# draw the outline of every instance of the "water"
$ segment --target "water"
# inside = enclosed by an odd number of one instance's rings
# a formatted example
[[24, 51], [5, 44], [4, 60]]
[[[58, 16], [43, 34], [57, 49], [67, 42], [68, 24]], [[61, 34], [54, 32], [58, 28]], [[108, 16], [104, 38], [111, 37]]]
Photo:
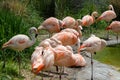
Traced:
[[109, 64], [114, 66], [120, 68], [120, 45], [115, 45], [117, 46], [107, 47], [101, 51], [99, 53], [98, 51], [96, 55], [94, 55], [94, 57], [95, 59], [103, 63]]

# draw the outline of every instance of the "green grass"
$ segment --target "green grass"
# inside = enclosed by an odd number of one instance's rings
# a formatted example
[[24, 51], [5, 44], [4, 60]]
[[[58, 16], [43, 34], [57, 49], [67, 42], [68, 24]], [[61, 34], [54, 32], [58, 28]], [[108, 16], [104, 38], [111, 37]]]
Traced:
[[119, 63], [120, 59], [120, 48], [119, 50], [120, 45], [116, 45], [118, 46], [108, 47], [107, 47], [103, 50], [99, 52], [98, 51], [96, 55], [94, 55], [94, 57], [95, 59], [101, 62], [111, 65], [115, 66], [119, 68], [120, 68], [120, 61]]

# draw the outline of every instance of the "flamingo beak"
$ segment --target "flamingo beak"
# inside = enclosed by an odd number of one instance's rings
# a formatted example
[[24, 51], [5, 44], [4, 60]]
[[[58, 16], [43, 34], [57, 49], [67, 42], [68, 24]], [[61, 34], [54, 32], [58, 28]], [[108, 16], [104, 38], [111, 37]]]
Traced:
[[98, 17], [97, 20], [98, 21], [102, 20], [102, 17]]
[[8, 45], [3, 45], [1, 49], [4, 50], [7, 46]]
[[78, 48], [78, 52], [84, 51], [86, 49], [84, 45], [82, 45]]
[[37, 74], [46, 67], [45, 66], [44, 64], [40, 64], [37, 68], [34, 68], [34, 65], [32, 65], [32, 69], [33, 73]]
[[39, 33], [35, 34], [35, 38], [37, 38], [38, 34]]
[[85, 21], [81, 23], [83, 24], [81, 25], [86, 26], [87, 24], [87, 22]]
[[107, 26], [106, 30], [110, 30], [112, 28], [108, 27]]

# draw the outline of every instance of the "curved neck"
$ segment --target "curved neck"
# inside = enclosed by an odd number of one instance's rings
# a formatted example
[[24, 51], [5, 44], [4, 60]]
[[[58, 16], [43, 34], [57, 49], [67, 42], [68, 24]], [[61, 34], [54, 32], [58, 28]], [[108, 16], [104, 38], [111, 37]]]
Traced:
[[93, 18], [94, 21], [97, 16], [98, 18], [98, 13], [96, 12], [93, 12], [91, 15]]
[[113, 11], [114, 11], [114, 9], [112, 5], [109, 5], [109, 9]]
[[29, 35], [31, 40], [30, 41], [28, 45], [31, 46], [36, 42], [37, 33], [37, 29], [35, 27], [31, 27], [33, 28], [29, 29]]
[[29, 35], [31, 39], [29, 43], [29, 46], [32, 46], [36, 41], [35, 34], [30, 34], [29, 32]]

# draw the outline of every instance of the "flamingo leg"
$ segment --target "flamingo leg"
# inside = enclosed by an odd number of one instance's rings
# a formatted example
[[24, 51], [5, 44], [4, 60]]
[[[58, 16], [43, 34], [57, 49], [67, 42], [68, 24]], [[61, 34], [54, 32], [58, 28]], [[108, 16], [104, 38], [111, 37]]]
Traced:
[[92, 26], [89, 26], [89, 34], [92, 34]]
[[116, 36], [117, 43], [118, 45], [118, 32]]
[[91, 80], [93, 80], [93, 56], [91, 52]]
[[4, 59], [2, 69], [5, 68], [6, 64], [6, 59], [4, 51], [5, 53], [4, 49], [2, 53]]
[[55, 65], [56, 69], [57, 73], [58, 71], [58, 66]]
[[60, 69], [59, 80], [61, 80], [62, 72], [62, 66]]
[[49, 38], [52, 37], [53, 33], [49, 33]]
[[107, 31], [107, 35], [106, 39], [109, 40], [109, 30]]
[[[41, 75], [41, 80], [44, 80], [43, 75]], [[40, 72], [43, 74], [43, 71]]]
[[21, 59], [19, 51], [18, 54], [18, 58], [17, 56], [19, 67], [19, 76], [21, 72], [20, 67], [21, 69]]
[[[106, 35], [106, 39], [109, 40], [110, 38], [109, 33], [111, 32], [108, 30]], [[109, 21], [107, 25], [111, 24], [110, 23]]]

